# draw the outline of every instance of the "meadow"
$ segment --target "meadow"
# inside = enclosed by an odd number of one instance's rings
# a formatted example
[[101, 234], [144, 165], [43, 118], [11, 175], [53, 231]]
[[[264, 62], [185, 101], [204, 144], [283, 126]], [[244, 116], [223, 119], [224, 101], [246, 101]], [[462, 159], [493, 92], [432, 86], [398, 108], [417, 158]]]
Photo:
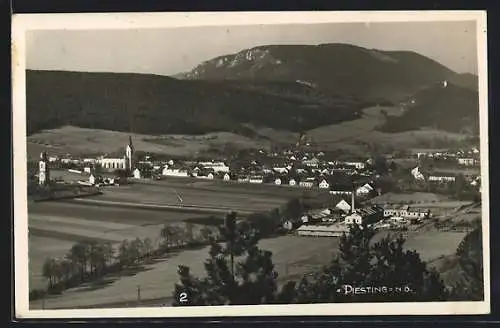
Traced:
[[[96, 129], [83, 128], [69, 126], [38, 132], [28, 137], [28, 154], [33, 158], [37, 158], [43, 149], [52, 154], [62, 155], [69, 153], [76, 155], [93, 155], [123, 151], [131, 135], [136, 149], [145, 152], [174, 156], [191, 157], [229, 146], [234, 150], [241, 149], [269, 149], [272, 143], [283, 144], [296, 144], [298, 137], [297, 133], [265, 127], [246, 126], [262, 138], [251, 138], [228, 132], [217, 132], [200, 135], [154, 135], [138, 134]], [[320, 127], [305, 132], [311, 138], [316, 145], [323, 150], [343, 150], [353, 154], [360, 155], [366, 153], [366, 144], [374, 144], [386, 149], [406, 149], [421, 148], [423, 144], [429, 144], [436, 140], [443, 140], [456, 141], [463, 140], [466, 136], [461, 134], [429, 129], [415, 130], [396, 133], [386, 133], [375, 130], [387, 120], [383, 110], [389, 116], [399, 116], [402, 110], [398, 107], [368, 107], [363, 110], [363, 115], [358, 119]]]
[[241, 148], [269, 148], [269, 143], [258, 141], [232, 133], [226, 132], [212, 133], [200, 136], [180, 135], [146, 135], [106, 130], [82, 128], [73, 126], [65, 126], [60, 128], [35, 133], [27, 138], [27, 147], [28, 155], [33, 158], [38, 158], [41, 151], [46, 151], [50, 154], [63, 155], [69, 153], [77, 156], [94, 155], [124, 151], [124, 147], [128, 144], [129, 136], [133, 137], [133, 142], [136, 149], [145, 152], [175, 156], [193, 156], [197, 153], [213, 148], [221, 147], [229, 143]]

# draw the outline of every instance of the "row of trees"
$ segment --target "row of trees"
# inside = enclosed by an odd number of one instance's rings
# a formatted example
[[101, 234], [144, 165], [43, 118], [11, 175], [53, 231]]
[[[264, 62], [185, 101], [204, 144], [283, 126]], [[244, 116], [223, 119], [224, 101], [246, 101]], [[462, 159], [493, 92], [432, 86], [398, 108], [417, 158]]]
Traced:
[[[63, 258], [47, 258], [42, 269], [42, 274], [48, 280], [48, 293], [58, 293], [68, 288], [74, 287], [84, 282], [99, 279], [111, 272], [118, 272], [124, 269], [138, 265], [157, 256], [164, 254], [173, 248], [185, 247], [193, 245], [206, 244], [213, 238], [217, 239], [218, 235], [207, 227], [201, 228], [198, 234], [193, 232], [194, 225], [188, 222], [185, 227], [164, 225], [160, 231], [159, 240], [154, 242], [151, 238], [128, 240], [124, 240], [116, 246], [109, 242], [104, 243], [88, 240], [75, 243]], [[37, 291], [34, 295], [44, 295], [42, 291]]]
[[83, 282], [102, 277], [105, 274], [135, 263], [143, 257], [150, 254], [152, 250], [152, 240], [148, 238], [142, 240], [138, 238], [132, 241], [124, 240], [117, 249], [110, 242], [102, 243], [91, 240], [83, 241], [75, 243], [63, 258], [48, 258], [44, 263], [42, 271], [43, 276], [48, 279], [48, 292], [59, 292], [63, 290], [77, 285]]
[[[459, 265], [464, 268], [463, 272], [467, 279], [457, 282], [456, 286], [445, 286], [438, 272], [430, 268], [421, 259], [418, 253], [404, 249], [405, 238], [401, 237], [388, 236], [377, 242], [373, 242], [374, 231], [367, 227], [354, 225], [349, 234], [344, 234], [341, 238], [339, 252], [323, 269], [305, 276], [299, 282], [289, 281], [279, 288], [278, 283], [279, 275], [274, 266], [271, 252], [259, 248], [257, 244], [260, 238], [258, 231], [247, 222], [239, 225], [234, 225], [234, 213], [227, 218], [226, 227], [221, 231], [226, 240], [224, 245], [213, 241], [205, 265], [206, 276], [202, 278], [193, 276], [188, 266], [180, 266], [178, 271], [180, 280], [173, 290], [173, 306], [197, 305], [253, 305], [257, 304], [355, 302], [391, 301], [400, 302], [458, 300], [476, 298], [482, 296], [482, 263], [480, 239], [480, 231], [476, 230], [466, 237], [457, 251], [460, 258]], [[369, 293], [346, 293], [345, 284], [357, 287], [378, 286], [395, 287], [406, 287], [405, 292]], [[235, 264], [233, 259], [237, 256], [243, 258]]]

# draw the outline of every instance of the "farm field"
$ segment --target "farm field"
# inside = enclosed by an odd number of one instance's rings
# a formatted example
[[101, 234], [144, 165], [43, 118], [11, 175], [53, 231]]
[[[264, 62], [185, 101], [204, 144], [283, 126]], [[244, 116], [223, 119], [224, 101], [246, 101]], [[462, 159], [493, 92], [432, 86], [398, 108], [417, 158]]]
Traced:
[[178, 185], [160, 184], [134, 184], [115, 188], [104, 189], [104, 195], [96, 196], [95, 199], [104, 200], [134, 202], [140, 202], [146, 204], [171, 205], [202, 206], [207, 206], [230, 208], [236, 211], [241, 210], [256, 212], [259, 211], [267, 211], [280, 206], [284, 204], [289, 197], [275, 193], [272, 195], [268, 193], [236, 192], [230, 189], [226, 190], [224, 186], [207, 190], [202, 187], [194, 187]]
[[126, 239], [145, 238], [150, 237], [154, 244], [158, 242], [159, 233], [163, 224], [177, 225], [183, 224], [182, 220], [207, 217], [210, 215], [202, 212], [196, 213], [189, 213], [123, 208], [101, 206], [83, 205], [61, 202], [42, 202], [38, 203], [29, 203], [28, 209], [30, 276], [30, 289], [39, 288], [46, 286], [46, 281], [41, 275], [43, 263], [47, 257], [63, 257], [75, 242], [88, 239], [104, 242], [118, 243]]
[[439, 173], [447, 173], [469, 175], [480, 175], [480, 168], [478, 165], [477, 167], [465, 168], [466, 167], [446, 168], [436, 168], [432, 171], [436, 174]]
[[376, 131], [376, 128], [385, 122], [385, 119], [381, 112], [382, 110], [386, 111], [388, 115], [397, 116], [402, 112], [399, 107], [371, 107], [363, 110], [363, 116], [356, 120], [345, 122], [339, 124], [321, 127], [308, 131], [308, 135], [323, 149], [341, 149], [356, 154], [363, 154], [366, 150], [362, 143], [376, 144], [386, 148], [401, 149], [417, 148], [424, 142], [429, 142], [440, 139], [454, 140], [463, 140], [465, 135], [437, 130], [426, 129], [394, 133], [387, 133]]
[[257, 141], [228, 132], [212, 133], [200, 136], [180, 135], [164, 135], [156, 136], [104, 130], [82, 128], [71, 126], [65, 126], [60, 128], [39, 132], [28, 137], [27, 151], [29, 156], [37, 158], [42, 150], [47, 150], [50, 154], [61, 155], [68, 153], [75, 155], [98, 154], [117, 152], [123, 152], [125, 146], [131, 135], [136, 149], [146, 152], [176, 156], [188, 156], [207, 150], [211, 147], [221, 147], [229, 143], [239, 148], [269, 148], [268, 142]]
[[[63, 295], [45, 300], [45, 308], [64, 308], [94, 306], [101, 304], [124, 302], [135, 302], [137, 298], [137, 286], [141, 285], [141, 300], [156, 299], [171, 296], [174, 285], [178, 280], [177, 269], [179, 265], [188, 265], [195, 276], [202, 276], [204, 272], [203, 262], [208, 256], [208, 247], [198, 250], [191, 250], [183, 251], [166, 260], [147, 266], [141, 271], [134, 275], [117, 278], [113, 278], [113, 282], [100, 289], [87, 290], [83, 287], [66, 291]], [[273, 253], [273, 260], [280, 275], [282, 283], [292, 279], [299, 279], [303, 274], [319, 268], [330, 261], [336, 251], [338, 243], [338, 238], [308, 238], [292, 236], [284, 236], [275, 238], [262, 240], [259, 246]], [[30, 303], [30, 308], [37, 308], [41, 307], [41, 300]]]
[[[440, 257], [454, 254], [459, 244], [466, 235], [466, 232], [448, 231], [427, 230], [425, 231], [418, 231], [404, 232], [403, 235], [406, 239], [405, 248], [409, 250], [414, 250], [418, 252], [422, 260], [427, 262], [431, 262]], [[399, 234], [396, 233], [386, 232], [381, 232], [374, 237], [373, 242], [376, 242], [382, 239], [385, 235], [391, 234], [395, 236]]]

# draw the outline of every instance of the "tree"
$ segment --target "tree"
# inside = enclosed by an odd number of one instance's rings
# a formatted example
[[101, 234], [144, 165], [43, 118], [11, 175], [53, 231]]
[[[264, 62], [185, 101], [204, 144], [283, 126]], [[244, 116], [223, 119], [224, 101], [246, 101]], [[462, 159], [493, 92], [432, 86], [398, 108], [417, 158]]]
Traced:
[[[305, 278], [297, 285], [295, 302], [303, 303], [398, 301], [435, 301], [442, 300], [446, 295], [443, 284], [437, 272], [433, 270], [429, 270], [416, 252], [403, 249], [405, 239], [401, 237], [394, 239], [391, 235], [387, 236], [377, 243], [373, 243], [372, 238], [374, 234], [372, 230], [365, 226], [352, 225], [349, 233], [342, 236], [338, 255], [332, 260], [331, 264]], [[387, 291], [352, 293], [353, 287], [385, 287]], [[409, 288], [404, 292], [396, 293], [397, 288]], [[394, 288], [393, 292], [389, 292], [389, 288]]]
[[301, 215], [304, 211], [304, 207], [302, 202], [300, 198], [293, 198], [284, 205], [281, 210], [281, 216], [285, 219], [292, 220], [294, 221], [299, 219]]
[[119, 247], [118, 253], [118, 257], [120, 265], [123, 267], [127, 266], [131, 264], [130, 247], [130, 242], [127, 240], [123, 240]]
[[210, 241], [210, 240], [212, 236], [212, 230], [209, 228], [205, 226], [201, 228], [200, 233], [201, 237], [204, 243], [205, 242]]
[[67, 256], [75, 266], [79, 268], [79, 270], [80, 280], [84, 281], [83, 280], [85, 277], [87, 265], [88, 257], [89, 256], [88, 252], [88, 248], [86, 244], [81, 242], [77, 242], [79, 243], [74, 244], [71, 249], [68, 255]]
[[187, 240], [185, 240], [189, 243], [193, 242], [194, 238], [194, 226], [192, 223], [188, 222], [185, 225], [185, 236]]
[[452, 287], [452, 297], [457, 300], [478, 301], [484, 298], [483, 264], [482, 239], [482, 231], [481, 227], [478, 227], [465, 236], [465, 237], [459, 245], [456, 252], [458, 259], [458, 266], [460, 269], [460, 278], [456, 284]]
[[106, 255], [107, 250], [105, 245], [101, 243], [93, 243], [89, 246], [91, 247], [91, 252], [90, 257], [92, 265], [91, 274], [94, 276], [101, 276], [104, 272], [106, 265], [107, 257], [106, 259], [107, 253]]
[[115, 250], [111, 242], [107, 242], [103, 244], [103, 251], [104, 259], [105, 269], [111, 264], [114, 258], [115, 252]]
[[173, 240], [175, 236], [175, 230], [172, 226], [165, 224], [161, 230], [160, 232], [160, 236], [163, 242], [163, 245], [168, 248], [168, 247], [172, 245]]
[[129, 245], [128, 254], [130, 264], [134, 264], [135, 263], [141, 259], [144, 253], [144, 249], [143, 242], [140, 238], [137, 237], [136, 239], [132, 241]]
[[148, 237], [146, 238], [145, 238], [143, 242], [144, 250], [144, 254], [147, 259], [150, 259], [151, 255], [151, 254], [153, 251], [153, 245], [152, 240]]
[[453, 184], [453, 191], [454, 195], [457, 199], [461, 199], [461, 197], [465, 190], [467, 186], [465, 180], [465, 178], [463, 174], [458, 174], [455, 179], [455, 181]]
[[47, 258], [44, 263], [42, 269], [42, 274], [44, 278], [48, 279], [49, 287], [50, 290], [54, 287], [55, 281], [56, 262], [54, 258]]
[[[277, 293], [277, 273], [274, 269], [271, 252], [259, 249], [257, 245], [258, 240], [256, 232], [248, 224], [244, 224], [232, 226], [230, 222], [232, 216], [229, 216], [227, 226], [221, 233], [227, 240], [224, 246], [213, 241], [209, 253], [209, 258], [205, 261], [206, 278], [195, 278], [190, 272], [189, 267], [179, 266], [179, 274], [180, 282], [175, 285], [173, 306], [185, 305], [243, 305], [277, 303], [290, 301], [293, 294], [288, 286], [285, 293]], [[234, 275], [232, 271], [231, 255], [242, 258], [235, 266]], [[188, 296], [184, 299], [181, 295]]]

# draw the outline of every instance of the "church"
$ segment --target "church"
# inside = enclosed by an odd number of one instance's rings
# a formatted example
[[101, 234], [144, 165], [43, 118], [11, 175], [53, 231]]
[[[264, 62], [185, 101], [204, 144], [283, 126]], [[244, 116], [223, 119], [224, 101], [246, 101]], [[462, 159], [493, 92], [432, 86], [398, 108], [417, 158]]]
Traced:
[[50, 170], [48, 164], [49, 164], [49, 160], [46, 152], [44, 150], [40, 155], [39, 167], [38, 178], [39, 182], [38, 180], [40, 186], [46, 185], [49, 183], [50, 179]]
[[134, 162], [133, 158], [134, 154], [134, 149], [132, 141], [132, 137], [129, 137], [129, 142], [126, 147], [124, 156], [120, 158], [105, 158], [105, 157], [98, 159], [97, 163], [104, 169], [109, 171], [113, 171], [119, 169], [132, 171], [134, 166]]

